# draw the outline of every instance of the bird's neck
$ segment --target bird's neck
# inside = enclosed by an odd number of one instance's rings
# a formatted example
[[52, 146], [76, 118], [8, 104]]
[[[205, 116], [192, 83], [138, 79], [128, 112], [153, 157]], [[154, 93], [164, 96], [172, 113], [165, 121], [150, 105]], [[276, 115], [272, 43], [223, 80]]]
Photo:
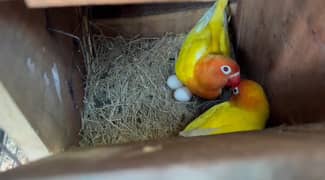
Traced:
[[244, 109], [250, 111], [268, 111], [269, 107], [268, 103], [266, 99], [266, 97], [243, 97], [239, 96], [237, 97], [233, 97], [230, 102], [236, 106], [242, 109]]

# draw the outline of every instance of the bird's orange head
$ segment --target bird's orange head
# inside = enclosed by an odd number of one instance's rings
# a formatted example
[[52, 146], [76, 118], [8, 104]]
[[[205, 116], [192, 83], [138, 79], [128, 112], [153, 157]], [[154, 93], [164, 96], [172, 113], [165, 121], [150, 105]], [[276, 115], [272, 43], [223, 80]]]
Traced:
[[233, 60], [230, 58], [224, 56], [218, 55], [209, 55], [200, 59], [196, 66], [196, 70], [195, 74], [196, 78], [199, 82], [200, 85], [203, 86], [213, 89], [219, 89], [225, 87], [234, 87], [239, 85], [240, 81], [240, 68], [238, 64]]
[[263, 89], [257, 82], [250, 80], [241, 80], [239, 86], [232, 89], [232, 96], [230, 102], [241, 108], [248, 110], [258, 111], [262, 111], [268, 114], [269, 112], [269, 104], [266, 96]]

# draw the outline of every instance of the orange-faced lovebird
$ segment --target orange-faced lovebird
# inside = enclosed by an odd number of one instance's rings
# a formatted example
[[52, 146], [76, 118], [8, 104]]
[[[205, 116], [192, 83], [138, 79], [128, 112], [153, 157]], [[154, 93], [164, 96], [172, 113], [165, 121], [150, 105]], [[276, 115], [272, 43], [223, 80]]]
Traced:
[[269, 104], [266, 96], [264, 92], [262, 87], [257, 83], [251, 80], [242, 80], [238, 87], [233, 88], [233, 94], [230, 100], [214, 106], [208, 110], [198, 117], [187, 126], [179, 135], [187, 137], [190, 136], [198, 136], [220, 134], [236, 132], [247, 131], [260, 130], [264, 128], [267, 120], [269, 117]]
[[235, 86], [239, 84], [240, 80], [240, 68], [234, 60], [230, 58], [231, 54], [231, 44], [229, 40], [226, 9], [228, 4], [228, 0], [218, 0], [205, 14], [188, 34], [186, 39], [183, 44], [178, 57], [175, 68], [176, 76], [170, 76], [167, 81], [168, 86], [172, 89], [176, 90], [174, 96], [177, 100], [184, 101], [189, 101], [193, 92], [193, 94], [206, 99], [216, 99], [221, 93], [222, 88], [226, 86]]

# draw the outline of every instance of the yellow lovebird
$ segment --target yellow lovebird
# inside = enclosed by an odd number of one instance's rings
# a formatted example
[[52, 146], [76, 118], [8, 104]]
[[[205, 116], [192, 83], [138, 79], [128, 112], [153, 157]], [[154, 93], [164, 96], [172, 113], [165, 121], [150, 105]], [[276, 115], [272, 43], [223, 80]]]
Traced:
[[232, 96], [229, 101], [216, 105], [211, 108], [197, 118], [188, 125], [179, 135], [187, 137], [192, 136], [198, 136], [220, 134], [235, 132], [248, 131], [259, 130], [264, 129], [266, 122], [269, 117], [269, 104], [266, 96], [264, 92], [262, 87], [257, 83], [251, 80], [242, 80], [239, 86], [233, 89]]
[[[218, 0], [204, 15], [189, 33], [181, 48], [176, 64], [175, 69], [176, 75], [181, 84], [185, 85], [190, 91], [196, 95], [206, 99], [214, 99], [219, 96], [222, 88], [226, 86], [232, 87], [238, 85], [240, 81], [240, 68], [234, 60], [230, 58], [231, 54], [231, 46], [228, 33], [228, 24], [226, 10], [228, 4], [228, 0]], [[203, 76], [201, 72], [206, 72]], [[176, 86], [175, 90], [180, 87]]]

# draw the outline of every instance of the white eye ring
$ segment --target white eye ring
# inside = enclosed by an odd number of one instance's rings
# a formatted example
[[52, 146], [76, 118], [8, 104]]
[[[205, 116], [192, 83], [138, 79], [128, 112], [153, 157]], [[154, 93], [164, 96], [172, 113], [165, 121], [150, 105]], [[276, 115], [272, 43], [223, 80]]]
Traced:
[[238, 87], [236, 87], [232, 89], [232, 93], [235, 95], [238, 95], [239, 93], [240, 92]]
[[227, 65], [222, 65], [224, 66], [220, 66], [222, 67], [220, 68], [223, 74], [228, 75], [232, 73], [232, 71], [231, 67]]

